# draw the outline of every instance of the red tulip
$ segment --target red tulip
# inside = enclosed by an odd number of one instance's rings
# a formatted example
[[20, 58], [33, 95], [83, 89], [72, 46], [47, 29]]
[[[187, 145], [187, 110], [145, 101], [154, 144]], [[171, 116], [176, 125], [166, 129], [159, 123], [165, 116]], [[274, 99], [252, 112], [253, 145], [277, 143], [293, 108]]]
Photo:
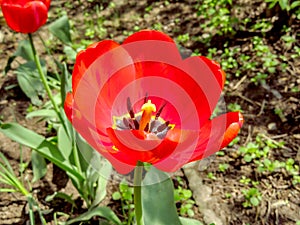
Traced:
[[50, 0], [2, 0], [1, 5], [2, 11], [8, 25], [12, 29], [17, 32], [26, 33], [32, 33], [39, 29], [39, 28], [46, 23], [48, 15], [48, 10], [50, 6]]
[[64, 107], [67, 116], [75, 128], [86, 140], [92, 146], [111, 162], [117, 171], [121, 173], [128, 173], [133, 169], [138, 161], [150, 163], [159, 169], [169, 172], [175, 171], [185, 164], [208, 156], [228, 145], [237, 134], [243, 123], [243, 116], [238, 112], [232, 112], [210, 119], [212, 113], [220, 97], [225, 80], [225, 74], [215, 62], [201, 56], [182, 59], [174, 42], [169, 36], [157, 31], [144, 30], [129, 36], [121, 45], [111, 40], [105, 40], [94, 44], [78, 54], [72, 76], [73, 92], [67, 95]]

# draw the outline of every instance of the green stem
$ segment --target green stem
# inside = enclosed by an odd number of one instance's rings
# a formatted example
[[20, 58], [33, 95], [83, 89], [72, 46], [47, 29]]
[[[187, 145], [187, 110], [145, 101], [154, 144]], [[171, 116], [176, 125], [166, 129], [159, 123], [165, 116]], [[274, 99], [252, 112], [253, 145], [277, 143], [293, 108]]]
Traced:
[[42, 69], [42, 67], [38, 56], [36, 51], [31, 33], [28, 34], [28, 35], [34, 58], [35, 63], [41, 80], [48, 96], [57, 115], [61, 123], [66, 131], [67, 131], [64, 121], [60, 113], [60, 111], [55, 101], [50, 88], [47, 81], [46, 77]]
[[32, 196], [30, 195], [27, 196], [27, 201], [29, 205], [29, 213], [30, 223], [31, 225], [35, 225], [35, 219], [33, 206], [32, 201]]
[[143, 221], [142, 208], [142, 202], [141, 189], [142, 179], [143, 167], [143, 163], [139, 161], [138, 161], [134, 171], [134, 200], [135, 210], [136, 224], [139, 225], [144, 225]]

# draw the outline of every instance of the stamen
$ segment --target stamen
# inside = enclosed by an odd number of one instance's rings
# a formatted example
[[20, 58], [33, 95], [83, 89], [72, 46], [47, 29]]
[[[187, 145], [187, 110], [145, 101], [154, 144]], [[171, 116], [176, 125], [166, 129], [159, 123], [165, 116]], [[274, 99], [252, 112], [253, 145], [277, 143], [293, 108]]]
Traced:
[[147, 103], [148, 99], [148, 93], [146, 93], [144, 99], [144, 104]]
[[[136, 121], [134, 112], [132, 106], [129, 96], [127, 99], [127, 109], [129, 114], [132, 119], [135, 129], [139, 129], [139, 123]], [[131, 129], [133, 129], [132, 127]]]
[[127, 99], [127, 109], [129, 113], [130, 117], [134, 119], [135, 117], [132, 106], [129, 96]]
[[163, 102], [165, 103], [160, 107], [155, 116], [156, 121], [159, 117], [164, 107], [166, 106], [167, 102]]
[[170, 123], [171, 122], [167, 121], [165, 123], [160, 125], [160, 126], [157, 127], [157, 131], [160, 132], [164, 130], [165, 128], [166, 130], [166, 126], [167, 128]]
[[147, 103], [143, 104], [143, 107], [142, 105], [141, 111], [143, 111], [142, 116], [140, 120], [139, 129], [140, 131], [144, 131], [148, 123], [150, 122], [151, 118], [153, 112], [156, 112], [156, 107], [152, 102], [151, 104], [151, 100], [148, 100]]

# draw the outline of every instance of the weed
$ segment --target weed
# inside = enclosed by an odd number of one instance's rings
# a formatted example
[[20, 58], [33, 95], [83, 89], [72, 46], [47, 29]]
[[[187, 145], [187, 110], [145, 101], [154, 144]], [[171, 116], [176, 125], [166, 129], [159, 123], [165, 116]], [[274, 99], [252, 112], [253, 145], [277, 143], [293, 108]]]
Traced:
[[258, 206], [261, 200], [261, 195], [260, 191], [256, 188], [251, 188], [247, 190], [242, 190], [242, 192], [244, 196], [245, 200], [242, 205], [245, 207], [250, 207], [254, 206], [254, 207]]
[[182, 188], [180, 185], [178, 188], [174, 190], [174, 199], [176, 203], [181, 203], [179, 211], [180, 215], [184, 216], [187, 215], [190, 217], [192, 217], [194, 216], [193, 205], [195, 204], [194, 200], [190, 199], [192, 198], [192, 193], [190, 190]]
[[131, 224], [132, 220], [133, 222], [134, 214], [133, 193], [134, 191], [133, 187], [129, 187], [127, 183], [124, 181], [122, 181], [119, 186], [119, 191], [117, 191], [112, 194], [112, 199], [115, 200], [120, 200], [121, 202], [122, 211], [123, 215], [125, 218], [124, 224]]
[[235, 111], [243, 112], [243, 110], [242, 110], [240, 105], [237, 103], [229, 103], [228, 106], [227, 106], [230, 111], [237, 112]]
[[229, 167], [229, 164], [225, 163], [221, 163], [223, 164], [219, 164], [219, 171], [224, 173]]
[[216, 180], [217, 179], [215, 175], [211, 172], [210, 171], [207, 175], [208, 178], [212, 180]]
[[184, 34], [180, 35], [177, 37], [177, 42], [183, 44], [187, 43], [190, 39], [189, 33]]

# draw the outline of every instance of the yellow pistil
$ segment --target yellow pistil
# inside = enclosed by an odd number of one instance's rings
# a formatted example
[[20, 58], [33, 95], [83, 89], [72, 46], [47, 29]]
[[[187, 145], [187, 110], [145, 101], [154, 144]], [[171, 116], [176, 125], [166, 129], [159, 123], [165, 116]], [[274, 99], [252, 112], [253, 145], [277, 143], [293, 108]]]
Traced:
[[147, 124], [150, 122], [152, 115], [153, 112], [156, 112], [156, 107], [152, 102], [151, 104], [151, 100], [148, 100], [148, 102], [142, 105], [144, 106], [141, 107], [141, 111], [143, 111], [141, 119], [139, 125], [139, 130], [142, 131], [146, 128]]

